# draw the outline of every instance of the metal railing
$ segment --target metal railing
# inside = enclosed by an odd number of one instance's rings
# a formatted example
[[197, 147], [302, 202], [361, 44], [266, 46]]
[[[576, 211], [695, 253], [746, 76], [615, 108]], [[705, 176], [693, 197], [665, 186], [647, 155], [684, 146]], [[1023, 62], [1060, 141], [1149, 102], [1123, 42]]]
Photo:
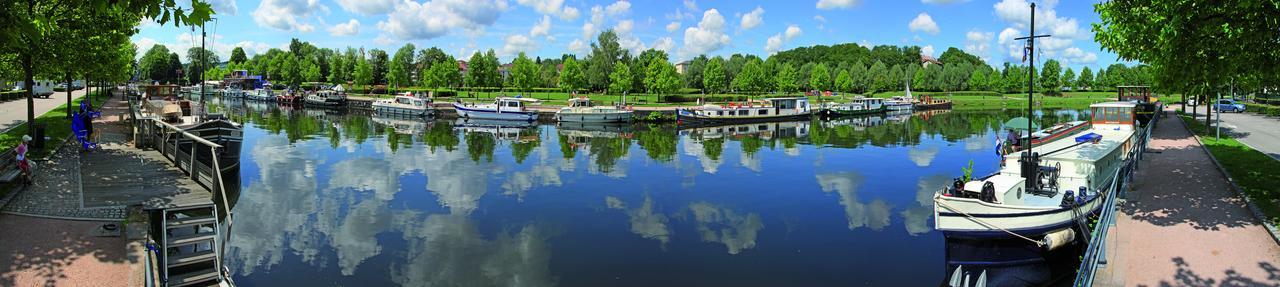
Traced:
[[1106, 198], [1096, 224], [1088, 240], [1088, 246], [1083, 255], [1073, 286], [1092, 286], [1099, 266], [1106, 264], [1106, 238], [1111, 227], [1115, 225], [1115, 218], [1118, 208], [1115, 201], [1125, 198], [1127, 189], [1147, 148], [1151, 134], [1163, 113], [1163, 108], [1159, 107], [1151, 120], [1141, 131], [1134, 144], [1134, 148], [1128, 152], [1126, 162], [1115, 173], [1110, 180]]
[[[214, 204], [215, 227], [219, 230], [224, 230], [228, 232], [218, 232], [224, 237], [220, 240], [215, 240], [218, 250], [215, 254], [218, 267], [219, 277], [223, 275], [222, 261], [225, 256], [225, 246], [230, 236], [230, 230], [233, 223], [233, 214], [230, 208], [219, 160], [223, 146], [191, 133], [166, 122], [157, 117], [143, 114], [140, 104], [135, 102], [133, 98], [129, 96], [130, 120], [134, 129], [134, 142], [136, 148], [154, 148], [195, 182], [205, 188], [221, 201], [226, 217], [225, 227], [218, 216], [218, 206]], [[209, 164], [200, 163], [197, 152], [199, 147], [207, 147], [209, 151]], [[180, 149], [182, 143], [190, 142], [190, 151]]]

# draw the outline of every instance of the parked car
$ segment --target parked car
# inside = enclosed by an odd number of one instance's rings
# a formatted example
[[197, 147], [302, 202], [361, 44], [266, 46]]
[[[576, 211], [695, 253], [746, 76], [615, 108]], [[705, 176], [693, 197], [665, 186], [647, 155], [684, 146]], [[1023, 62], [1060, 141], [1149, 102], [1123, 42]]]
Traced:
[[1221, 99], [1214, 105], [1214, 109], [1221, 112], [1244, 112], [1246, 108], [1244, 104], [1239, 102], [1234, 99]]

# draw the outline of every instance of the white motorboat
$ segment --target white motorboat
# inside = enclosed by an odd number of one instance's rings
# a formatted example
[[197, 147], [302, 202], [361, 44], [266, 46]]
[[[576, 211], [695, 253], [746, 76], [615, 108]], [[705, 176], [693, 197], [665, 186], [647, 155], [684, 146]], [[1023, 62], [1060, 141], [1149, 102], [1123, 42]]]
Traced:
[[223, 98], [240, 98], [244, 97], [245, 93], [240, 87], [236, 86], [230, 86], [220, 91]]
[[429, 99], [420, 98], [416, 97], [411, 93], [406, 92], [391, 99], [374, 101], [371, 105], [376, 114], [387, 116], [401, 116], [424, 117], [434, 114], [434, 110], [431, 105], [432, 101]]
[[589, 99], [583, 98], [574, 98], [569, 101], [569, 106], [561, 108], [556, 114], [556, 120], [563, 122], [589, 122], [602, 123], [629, 122], [633, 119], [634, 115], [632, 111], [610, 106], [595, 106]]
[[786, 98], [771, 98], [760, 101], [752, 101], [744, 103], [731, 103], [724, 105], [715, 105], [709, 104], [689, 109], [677, 109], [677, 121], [695, 123], [744, 123], [776, 121], [807, 118], [811, 116], [813, 107], [808, 103], [808, 99], [804, 97], [790, 97]]
[[347, 97], [344, 92], [332, 90], [322, 90], [316, 92], [310, 93], [305, 96], [305, 104], [311, 105], [329, 107], [334, 107], [345, 106]]
[[507, 121], [524, 121], [531, 122], [537, 119], [538, 115], [536, 111], [531, 111], [526, 108], [525, 104], [538, 101], [534, 99], [522, 98], [500, 97], [495, 99], [493, 103], [489, 104], [478, 104], [452, 103], [459, 117], [466, 119], [509, 120]]
[[1059, 242], [1076, 237], [1073, 227], [1084, 223], [1088, 215], [1098, 211], [1102, 205], [1119, 170], [1130, 158], [1136, 137], [1134, 113], [1135, 104], [1127, 102], [1111, 102], [1091, 105], [1093, 112], [1090, 129], [1081, 132], [1079, 136], [1064, 137], [1035, 146], [1034, 153], [1025, 152], [1005, 159], [1002, 170], [992, 175], [967, 181], [957, 178], [954, 183], [933, 195], [935, 227], [950, 238], [984, 239], [1020, 237], [1028, 239]]
[[245, 93], [244, 98], [248, 100], [263, 101], [275, 101], [276, 98], [274, 92], [270, 89], [257, 89]]
[[898, 96], [897, 97], [893, 97], [884, 101], [884, 105], [886, 110], [891, 111], [908, 111], [912, 110], [914, 102], [912, 98], [908, 97]]

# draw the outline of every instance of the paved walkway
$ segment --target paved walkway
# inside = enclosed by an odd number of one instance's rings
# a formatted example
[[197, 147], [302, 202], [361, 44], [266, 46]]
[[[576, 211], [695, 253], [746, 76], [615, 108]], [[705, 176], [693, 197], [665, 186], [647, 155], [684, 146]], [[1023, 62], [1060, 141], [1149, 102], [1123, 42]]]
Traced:
[[92, 232], [101, 222], [60, 220], [11, 215], [0, 215], [0, 253], [6, 256], [0, 260], [0, 286], [141, 286], [142, 258], [138, 250], [129, 251], [129, 245], [124, 237], [95, 237]]
[[[24, 98], [19, 100], [7, 101], [0, 104], [0, 131], [4, 131], [10, 128], [26, 122], [27, 118], [27, 102]], [[48, 99], [38, 98], [34, 99], [35, 114], [37, 117], [61, 105], [66, 103], [66, 92], [55, 92], [55, 94]], [[72, 91], [73, 102], [84, 95], [87, 89]]]
[[208, 202], [209, 193], [185, 176], [157, 152], [140, 150], [132, 147], [128, 136], [129, 126], [121, 120], [128, 110], [127, 104], [120, 96], [109, 101], [101, 110], [103, 116], [95, 121], [102, 149], [89, 152], [80, 152], [73, 142], [59, 151], [48, 161], [38, 165], [37, 176], [33, 185], [15, 195], [11, 201], [1, 209], [4, 213], [59, 218], [70, 218], [90, 220], [120, 220], [125, 218], [127, 205], [142, 204], [153, 206], [179, 201], [191, 200]]
[[1127, 202], [1123, 204], [1107, 248], [1109, 263], [1098, 275], [1099, 286], [1280, 286], [1280, 247], [1247, 208], [1239, 195], [1230, 189], [1224, 175], [1217, 169], [1203, 149], [1177, 117], [1165, 117], [1153, 132], [1149, 154], [1143, 160]]

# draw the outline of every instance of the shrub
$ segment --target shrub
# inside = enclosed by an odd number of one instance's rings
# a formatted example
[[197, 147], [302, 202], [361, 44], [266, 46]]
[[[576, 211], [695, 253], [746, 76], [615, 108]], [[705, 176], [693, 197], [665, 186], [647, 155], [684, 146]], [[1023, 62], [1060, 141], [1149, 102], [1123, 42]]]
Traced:
[[1280, 106], [1250, 103], [1245, 103], [1246, 107], [1246, 111], [1260, 114], [1268, 116], [1280, 116]]

